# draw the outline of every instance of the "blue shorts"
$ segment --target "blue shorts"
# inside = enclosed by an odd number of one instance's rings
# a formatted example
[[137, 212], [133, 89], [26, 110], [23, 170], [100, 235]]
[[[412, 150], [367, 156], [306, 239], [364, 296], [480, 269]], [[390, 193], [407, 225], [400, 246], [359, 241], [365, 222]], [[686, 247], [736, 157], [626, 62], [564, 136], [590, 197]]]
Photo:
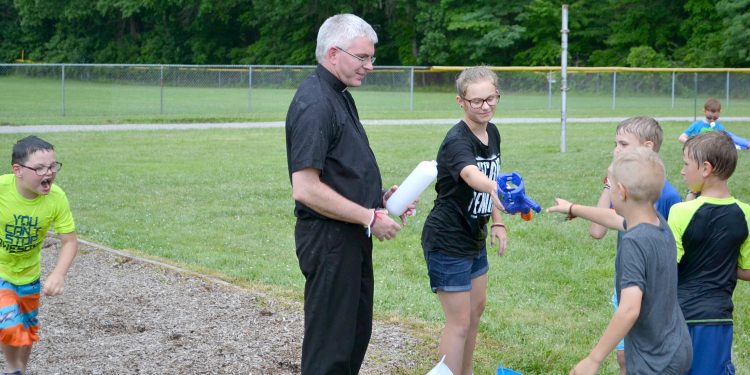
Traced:
[[[613, 306], [613, 311], [617, 311], [618, 305], [618, 301], [617, 299], [616, 288], [613, 292], [611, 301]], [[625, 347], [624, 340], [624, 339], [620, 340], [615, 349], [615, 350], [620, 351], [624, 351]]]
[[728, 375], [735, 375], [735, 369], [731, 361], [731, 353], [733, 337], [733, 324], [716, 324], [712, 325], [698, 324], [688, 324], [688, 329], [691, 337], [693, 348], [693, 357], [692, 366], [687, 375], [701, 375], [705, 374]]
[[431, 288], [434, 293], [438, 291], [451, 292], [459, 292], [470, 291], [472, 287], [470, 282], [474, 279], [487, 273], [489, 269], [486, 249], [483, 249], [477, 257], [469, 258], [447, 255], [439, 251], [424, 251], [424, 255], [427, 265]]

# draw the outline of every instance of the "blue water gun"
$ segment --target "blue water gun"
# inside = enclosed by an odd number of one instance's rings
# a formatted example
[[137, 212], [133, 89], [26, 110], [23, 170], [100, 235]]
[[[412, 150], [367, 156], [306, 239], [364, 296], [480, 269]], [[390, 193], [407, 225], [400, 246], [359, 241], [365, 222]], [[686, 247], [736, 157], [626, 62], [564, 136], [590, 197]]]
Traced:
[[521, 218], [525, 221], [531, 221], [532, 215], [531, 209], [539, 213], [541, 209], [540, 205], [525, 194], [525, 188], [523, 179], [519, 173], [515, 172], [498, 175], [496, 179], [498, 188], [497, 192], [507, 213], [512, 214], [521, 213]]

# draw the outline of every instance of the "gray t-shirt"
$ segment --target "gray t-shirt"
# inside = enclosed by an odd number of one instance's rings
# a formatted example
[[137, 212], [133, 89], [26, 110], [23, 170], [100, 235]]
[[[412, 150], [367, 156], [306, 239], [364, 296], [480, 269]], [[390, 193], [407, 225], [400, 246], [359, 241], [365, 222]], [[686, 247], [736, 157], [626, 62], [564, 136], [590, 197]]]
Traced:
[[625, 355], [628, 374], [682, 374], [690, 368], [692, 360], [692, 346], [686, 323], [677, 299], [677, 268], [675, 239], [666, 223], [660, 216], [660, 226], [641, 224], [629, 229], [621, 238], [615, 261], [617, 295], [621, 296], [621, 290], [636, 285], [643, 293], [639, 317], [625, 338]]

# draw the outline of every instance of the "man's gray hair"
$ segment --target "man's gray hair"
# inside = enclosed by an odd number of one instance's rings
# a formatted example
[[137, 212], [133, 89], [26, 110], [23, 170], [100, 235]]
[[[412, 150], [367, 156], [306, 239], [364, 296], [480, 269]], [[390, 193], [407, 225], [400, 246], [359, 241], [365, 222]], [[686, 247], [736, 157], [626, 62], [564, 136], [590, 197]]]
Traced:
[[359, 37], [368, 37], [375, 45], [378, 41], [377, 34], [371, 26], [361, 18], [352, 14], [337, 14], [327, 19], [321, 26], [318, 32], [316, 50], [316, 58], [319, 63], [323, 63], [328, 50], [333, 47], [338, 47], [346, 50], [350, 47], [353, 40]]

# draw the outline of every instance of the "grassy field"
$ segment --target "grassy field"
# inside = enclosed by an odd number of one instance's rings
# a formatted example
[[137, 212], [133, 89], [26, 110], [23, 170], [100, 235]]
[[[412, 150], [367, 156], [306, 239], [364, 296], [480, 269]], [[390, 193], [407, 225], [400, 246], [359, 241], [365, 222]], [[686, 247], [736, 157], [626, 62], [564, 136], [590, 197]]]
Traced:
[[[267, 121], [282, 121], [295, 89], [198, 87], [199, 81], [193, 86], [158, 85], [158, 78], [152, 85], [96, 82], [67, 79], [63, 90], [59, 80], [46, 78], [31, 78], [19, 76], [0, 76], [0, 125], [47, 124], [80, 124], [166, 122]], [[451, 118], [456, 116], [453, 93], [445, 88], [443, 92], [427, 91], [417, 88], [412, 99], [406, 86], [401, 90], [379, 91], [365, 86], [361, 89], [352, 90], [363, 118], [393, 119], [410, 118]], [[705, 98], [680, 97], [676, 99], [673, 108], [671, 97], [629, 96], [621, 93], [613, 102], [611, 93], [590, 94], [571, 90], [568, 95], [568, 117], [626, 117], [633, 113], [647, 113], [653, 116], [686, 116], [701, 115], [701, 109], [695, 110], [696, 103], [701, 108]], [[501, 101], [501, 111], [509, 117], [560, 117], [560, 102], [559, 91], [555, 91], [551, 101], [545, 93], [506, 92]], [[724, 116], [750, 116], [750, 97], [724, 103]], [[724, 93], [714, 93], [722, 101]]]
[[[283, 128], [231, 130], [52, 133], [41, 135], [57, 147], [59, 160], [66, 164], [57, 181], [68, 194], [82, 238], [144, 256], [158, 258], [234, 282], [265, 290], [283, 300], [301, 302], [303, 283], [294, 252], [292, 202], [286, 163]], [[590, 240], [584, 220], [563, 221], [562, 216], [540, 213], [527, 223], [516, 216], [507, 218], [510, 239], [508, 253], [503, 257], [491, 256], [487, 308], [480, 328], [476, 374], [493, 374], [498, 363], [526, 374], [562, 374], [590, 351], [612, 315], [610, 303], [616, 235], [610, 234], [601, 241]], [[614, 124], [602, 124], [568, 124], [567, 153], [560, 153], [560, 125], [501, 125], [504, 171], [518, 170], [526, 180], [527, 193], [543, 206], [549, 206], [557, 196], [582, 204], [594, 204], [601, 189], [601, 180], [611, 159]], [[414, 357], [420, 365], [407, 374], [423, 374], [434, 364], [437, 338], [442, 327], [442, 314], [436, 297], [430, 292], [419, 240], [422, 224], [435, 196], [432, 187], [423, 196], [416, 215], [395, 240], [375, 244], [376, 318], [406, 323], [415, 334], [426, 339], [427, 346], [415, 348]], [[433, 159], [448, 126], [439, 125], [414, 126], [368, 126], [367, 131], [381, 167], [385, 186], [400, 183], [419, 161]], [[741, 282], [735, 293], [735, 360], [739, 373], [750, 373], [750, 286]], [[676, 139], [687, 123], [664, 123], [665, 141], [661, 152], [671, 181], [681, 192], [686, 188], [680, 176], [680, 146]], [[750, 202], [750, 153], [741, 152], [739, 166], [729, 183], [734, 195]], [[750, 136], [750, 123], [731, 123], [730, 129], [740, 135]], [[0, 135], [0, 148], [9, 151], [12, 143], [22, 135]], [[612, 356], [601, 369], [603, 374], [615, 373], [616, 364]], [[517, 117], [504, 102], [499, 117]], [[454, 108], [447, 117], [460, 117]]]

